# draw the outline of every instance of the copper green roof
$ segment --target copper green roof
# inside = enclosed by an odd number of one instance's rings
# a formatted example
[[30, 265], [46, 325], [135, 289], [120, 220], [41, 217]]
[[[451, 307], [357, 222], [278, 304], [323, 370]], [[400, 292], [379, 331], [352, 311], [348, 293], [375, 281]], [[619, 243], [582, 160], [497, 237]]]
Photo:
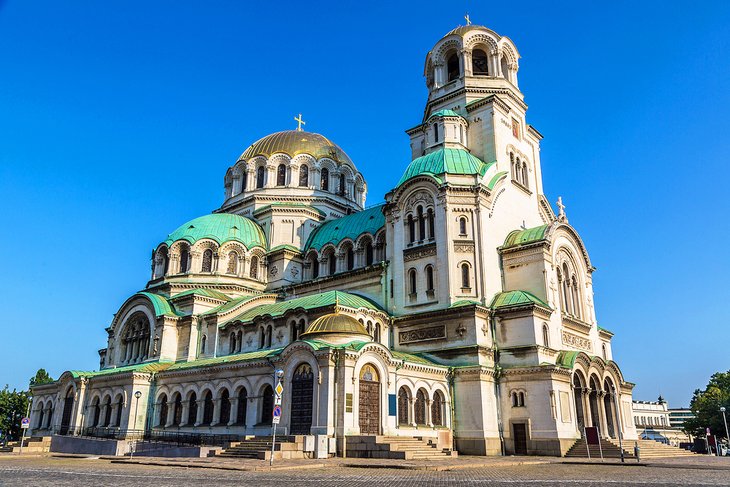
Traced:
[[391, 350], [391, 354], [395, 360], [402, 360], [406, 362], [414, 363], [418, 364], [434, 366], [443, 366], [426, 358], [422, 356], [398, 351]]
[[220, 305], [205, 312], [201, 313], [201, 315], [213, 315], [217, 314], [224, 313], [252, 299], [259, 297], [260, 296], [244, 296], [242, 297], [236, 298], [226, 303]]
[[229, 301], [232, 299], [230, 297], [223, 293], [213, 289], [201, 288], [198, 288], [190, 290], [184, 291], [172, 297], [171, 299], [176, 299], [184, 297], [190, 295], [196, 295], [208, 297], [225, 301]]
[[270, 316], [273, 318], [284, 315], [288, 311], [301, 308], [306, 310], [320, 308], [330, 306], [342, 306], [355, 309], [363, 308], [378, 311], [383, 311], [378, 305], [363, 297], [345, 292], [339, 291], [328, 291], [322, 293], [278, 302], [270, 304], [264, 304], [245, 311], [229, 321], [249, 322], [260, 316]]
[[503, 171], [496, 173], [491, 179], [487, 185], [487, 187], [491, 190], [493, 189], [498, 181], [503, 178], [506, 177], [507, 173], [506, 171]]
[[564, 351], [559, 352], [556, 362], [557, 365], [568, 368], [573, 368], [575, 361], [580, 352], [578, 351]]
[[489, 166], [478, 158], [474, 156], [464, 149], [444, 148], [440, 149], [415, 159], [410, 163], [400, 180], [398, 186], [412, 178], [421, 175], [429, 175], [435, 177], [438, 181], [441, 174], [484, 175]]
[[551, 309], [549, 305], [532, 294], [526, 291], [518, 290], [514, 290], [512, 291], [502, 292], [496, 295], [492, 301], [491, 307], [495, 309], [500, 308], [506, 308], [534, 304], [549, 309]]
[[434, 117], [458, 117], [463, 118], [461, 115], [454, 111], [449, 109], [443, 109], [436, 112], [435, 112], [428, 118], [429, 120]]
[[181, 316], [181, 314], [177, 312], [169, 301], [167, 297], [149, 292], [143, 291], [144, 292], [139, 292], [134, 296], [142, 296], [147, 298], [151, 303], [155, 312], [156, 317], [163, 316]]
[[171, 366], [172, 362], [149, 362], [113, 368], [109, 368], [96, 371], [83, 371], [75, 370], [69, 371], [73, 378], [77, 378], [81, 377], [90, 378], [120, 374], [129, 372], [152, 373], [164, 370]]
[[464, 306], [475, 305], [479, 305], [481, 304], [477, 301], [473, 300], [457, 300], [448, 307], [452, 308]]
[[506, 238], [502, 248], [509, 248], [532, 243], [544, 240], [549, 225], [542, 225], [540, 226], [522, 230], [516, 230], [511, 232]]
[[311, 233], [305, 247], [305, 251], [312, 249], [320, 250], [321, 248], [330, 243], [336, 246], [343, 240], [348, 238], [354, 241], [364, 233], [369, 233], [373, 235], [385, 225], [385, 218], [382, 212], [383, 205], [378, 205], [341, 218], [325, 222]]
[[168, 246], [179, 240], [186, 240], [190, 245], [201, 239], [211, 239], [220, 244], [229, 241], [239, 241], [249, 249], [257, 246], [266, 248], [266, 238], [260, 226], [252, 220], [238, 215], [226, 213], [216, 213], [196, 218], [182, 225], [168, 236], [165, 242]]
[[317, 208], [310, 205], [303, 204], [297, 203], [289, 203], [275, 202], [258, 208], [252, 213], [255, 215], [266, 211], [273, 208], [305, 208], [312, 211], [317, 213], [324, 217], [326, 214], [325, 212]]
[[598, 330], [611, 335], [614, 335], [614, 333], [607, 329], [600, 326], [597, 326], [597, 328]]
[[278, 347], [280, 348], [260, 350], [231, 355], [208, 358], [204, 358], [192, 361], [178, 362], [170, 365], [166, 370], [170, 372], [180, 370], [218, 365], [232, 363], [263, 359], [269, 357], [279, 355], [284, 347]]
[[297, 253], [301, 252], [300, 249], [292, 245], [288, 244], [283, 244], [274, 247], [270, 249], [269, 253], [280, 250], [286, 249]]

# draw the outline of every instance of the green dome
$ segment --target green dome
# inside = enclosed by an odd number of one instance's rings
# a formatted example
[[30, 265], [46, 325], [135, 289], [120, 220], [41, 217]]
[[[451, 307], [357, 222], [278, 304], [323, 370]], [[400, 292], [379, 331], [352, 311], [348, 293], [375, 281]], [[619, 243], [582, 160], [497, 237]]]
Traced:
[[179, 240], [185, 240], [191, 244], [202, 239], [212, 239], [220, 245], [228, 241], [238, 241], [245, 245], [248, 249], [258, 246], [266, 248], [266, 238], [260, 226], [252, 220], [239, 215], [224, 213], [216, 213], [196, 218], [184, 224], [171, 233], [164, 242], [168, 246]]
[[449, 109], [443, 109], [434, 113], [428, 117], [428, 120], [435, 117], [456, 117], [465, 118], [461, 116], [461, 115], [454, 111]]
[[398, 184], [399, 186], [408, 180], [419, 175], [429, 175], [434, 177], [441, 183], [441, 179], [437, 177], [443, 174], [484, 175], [489, 165], [479, 159], [463, 149], [446, 148], [442, 148], [438, 150], [415, 159], [410, 163]]

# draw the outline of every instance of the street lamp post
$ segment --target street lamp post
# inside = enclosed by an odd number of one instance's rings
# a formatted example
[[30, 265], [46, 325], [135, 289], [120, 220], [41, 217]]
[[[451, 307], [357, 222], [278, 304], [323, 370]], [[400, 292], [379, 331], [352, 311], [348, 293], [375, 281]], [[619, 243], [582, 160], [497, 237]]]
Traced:
[[[134, 394], [135, 399], [134, 420], [133, 429], [136, 433], [137, 418], [137, 415], [139, 399], [140, 399], [142, 395], [141, 391], [136, 391]], [[131, 446], [130, 451], [130, 457], [133, 457], [134, 450], [136, 445], [136, 439], [135, 442], [130, 445]]]
[[726, 413], [726, 409], [724, 406], [720, 407], [720, 411], [721, 411], [726, 432], [726, 437], [730, 445], [730, 434], [728, 431], [728, 426], [725, 411]]

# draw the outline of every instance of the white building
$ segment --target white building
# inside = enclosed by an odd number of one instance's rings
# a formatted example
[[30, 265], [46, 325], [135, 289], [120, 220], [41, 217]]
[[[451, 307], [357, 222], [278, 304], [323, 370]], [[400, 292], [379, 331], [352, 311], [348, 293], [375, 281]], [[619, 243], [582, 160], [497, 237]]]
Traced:
[[633, 401], [632, 405], [634, 422], [638, 437], [642, 439], [649, 439], [676, 446], [683, 442], [690, 442], [690, 437], [681, 431], [681, 428], [674, 425], [671, 411], [668, 407], [667, 401], [660, 395], [657, 401]]
[[518, 84], [519, 53], [512, 41], [483, 26], [469, 25], [449, 31], [426, 55], [425, 72], [428, 95], [423, 120], [408, 131], [413, 155], [381, 206], [366, 208], [367, 183], [354, 163], [340, 147], [322, 135], [297, 130], [274, 133], [252, 144], [224, 174], [225, 200], [216, 212], [192, 220], [166, 235], [152, 252], [151, 280], [123, 304], [108, 327], [108, 343], [100, 352], [100, 371], [66, 371], [55, 383], [33, 388], [32, 425], [36, 434], [79, 434], [95, 427], [244, 435], [268, 435], [274, 398], [272, 370], [282, 368], [285, 374], [283, 430], [291, 434], [436, 436], [452, 433], [456, 450], [471, 454], [563, 454], [579, 438], [583, 425], [596, 425], [603, 436], [636, 438], [632, 413], [632, 387], [612, 358], [611, 333], [598, 325], [593, 303], [593, 266], [588, 252], [562, 208], [556, 215], [543, 192], [540, 155], [541, 134], [526, 121], [527, 106]]

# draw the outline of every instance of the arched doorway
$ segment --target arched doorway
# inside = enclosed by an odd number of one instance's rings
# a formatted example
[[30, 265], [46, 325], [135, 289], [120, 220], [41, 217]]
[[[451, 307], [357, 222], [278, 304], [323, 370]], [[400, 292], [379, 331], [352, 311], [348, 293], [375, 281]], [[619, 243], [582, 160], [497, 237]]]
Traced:
[[594, 375], [590, 380], [590, 386], [589, 403], [591, 418], [591, 422], [592, 426], [597, 427], [601, 431], [600, 421], [598, 400], [598, 396], [600, 391], [600, 383]]
[[74, 405], [74, 389], [71, 387], [69, 387], [64, 400], [64, 406], [62, 416], [61, 424], [59, 434], [62, 435], [68, 435], [70, 428]]
[[261, 400], [262, 407], [260, 413], [260, 424], [265, 425], [272, 425], [272, 418], [274, 403], [274, 393], [273, 389], [271, 385], [266, 385], [263, 390], [262, 395], [262, 402]]
[[361, 369], [359, 379], [359, 425], [361, 434], [379, 434], [381, 417], [380, 410], [380, 379], [377, 371], [371, 364], [367, 364]]
[[612, 385], [608, 378], [604, 382], [604, 389], [605, 393], [603, 403], [604, 401], [604, 411], [606, 419], [607, 424], [608, 434], [611, 438], [616, 438], [616, 430], [614, 422], [614, 416], [615, 408], [613, 400]]
[[582, 379], [579, 373], [576, 372], [573, 377], [573, 384], [574, 400], [576, 415], [576, 425], [579, 431], [583, 434], [583, 430], [586, 425], [585, 422], [585, 415], [583, 397], [583, 391], [584, 387]]
[[292, 380], [292, 399], [290, 429], [291, 434], [310, 434], [312, 423], [313, 373], [311, 366], [305, 363], [299, 365], [295, 371]]

